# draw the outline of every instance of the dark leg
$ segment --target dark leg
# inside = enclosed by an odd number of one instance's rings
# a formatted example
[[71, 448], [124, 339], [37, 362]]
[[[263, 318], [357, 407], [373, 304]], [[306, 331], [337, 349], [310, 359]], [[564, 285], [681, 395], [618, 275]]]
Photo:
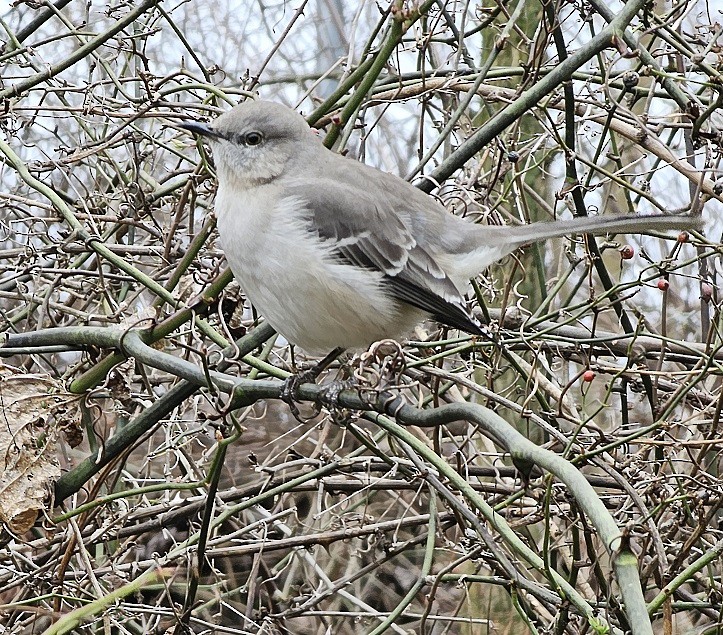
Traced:
[[314, 383], [321, 373], [327, 368], [343, 353], [345, 349], [341, 347], [337, 347], [310, 368], [304, 371], [294, 374], [287, 378], [284, 384], [281, 395], [281, 399], [287, 403], [295, 417], [299, 419], [299, 412], [295, 402], [298, 398], [298, 392], [301, 385], [305, 383]]

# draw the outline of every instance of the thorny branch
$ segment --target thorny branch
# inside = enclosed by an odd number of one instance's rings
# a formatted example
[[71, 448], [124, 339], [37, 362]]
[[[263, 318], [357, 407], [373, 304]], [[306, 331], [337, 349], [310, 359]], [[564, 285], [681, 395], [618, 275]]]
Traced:
[[[0, 21], [5, 37], [0, 53], [0, 315], [3, 331], [0, 401], [5, 480], [0, 480], [0, 514], [6, 519], [0, 558], [2, 626], [7, 633], [68, 632], [102, 628], [127, 632], [359, 632], [480, 632], [674, 632], [718, 633], [721, 622], [721, 359], [718, 219], [721, 213], [721, 31], [707, 3], [476, 3], [454, 1], [367, 3], [216, 3], [185, 2], [173, 7], [153, 0], [135, 3], [19, 3]], [[470, 308], [490, 331], [485, 341], [425, 324], [401, 349], [383, 344], [332, 369], [321, 383], [352, 376], [352, 386], [329, 403], [323, 386], [303, 386], [303, 408], [325, 407], [303, 425], [278, 400], [282, 380], [303, 360], [246, 306], [215, 242], [213, 159], [173, 127], [177, 120], [213, 116], [254, 93], [299, 107], [336, 148], [392, 172], [422, 176], [416, 184], [440, 197], [451, 212], [481, 223], [520, 223], [577, 213], [680, 211], [703, 215], [709, 231], [657, 237], [610, 237], [594, 245], [579, 237], [526, 250], [491, 268], [469, 295]], [[59, 459], [62, 474], [43, 483], [55, 493], [36, 522], [6, 516], [14, 484], [53, 473]], [[37, 385], [55, 385], [50, 395], [30, 392]], [[15, 474], [25, 454], [34, 469]], [[615, 309], [628, 317], [622, 330]]]

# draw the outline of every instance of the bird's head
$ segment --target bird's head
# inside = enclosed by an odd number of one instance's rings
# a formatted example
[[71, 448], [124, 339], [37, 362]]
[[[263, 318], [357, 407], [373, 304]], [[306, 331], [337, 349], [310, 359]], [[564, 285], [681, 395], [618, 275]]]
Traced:
[[233, 182], [248, 187], [271, 182], [283, 174], [290, 161], [301, 160], [310, 148], [318, 148], [320, 140], [312, 131], [303, 117], [290, 108], [274, 102], [248, 100], [220, 116], [210, 124], [183, 122], [180, 127], [207, 139], [212, 145], [219, 180], [221, 184]]

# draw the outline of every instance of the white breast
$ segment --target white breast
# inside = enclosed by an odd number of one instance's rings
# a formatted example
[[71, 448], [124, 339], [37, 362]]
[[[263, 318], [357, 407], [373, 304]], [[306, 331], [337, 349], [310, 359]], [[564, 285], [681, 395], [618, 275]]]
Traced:
[[280, 334], [309, 353], [323, 354], [338, 346], [353, 349], [365, 348], [374, 341], [385, 338], [399, 338], [409, 333], [424, 317], [424, 313], [395, 301], [384, 293], [380, 285], [382, 274], [339, 262], [332, 254], [332, 246], [308, 230], [309, 216], [305, 201], [295, 197], [283, 197], [275, 185], [264, 185], [251, 189], [241, 190], [219, 187], [216, 204], [220, 242], [230, 267], [249, 300]]

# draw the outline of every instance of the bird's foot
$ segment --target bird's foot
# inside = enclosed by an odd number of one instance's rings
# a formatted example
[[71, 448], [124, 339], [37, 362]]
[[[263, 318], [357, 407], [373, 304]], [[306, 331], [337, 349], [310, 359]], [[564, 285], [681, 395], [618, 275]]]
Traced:
[[357, 384], [351, 379], [337, 379], [322, 387], [320, 397], [320, 401], [331, 410], [339, 410], [339, 405], [338, 401], [341, 393], [346, 390], [353, 389]]
[[309, 383], [315, 383], [318, 378], [321, 374], [344, 350], [340, 349], [335, 349], [312, 367], [300, 372], [290, 375], [284, 382], [280, 396], [281, 400], [288, 404], [292, 414], [299, 421], [303, 423], [307, 423], [318, 415], [320, 411], [320, 406], [316, 406], [314, 412], [311, 417], [304, 418], [300, 413], [297, 404], [299, 400], [299, 391], [302, 384]]
[[339, 426], [345, 426], [358, 417], [359, 414], [347, 407], [339, 406], [339, 398], [342, 392], [353, 389], [357, 387], [357, 382], [352, 379], [337, 379], [322, 387], [319, 403], [323, 403], [328, 412], [332, 422]]
[[301, 386], [306, 383], [314, 383], [320, 373], [316, 372], [316, 366], [304, 371], [290, 375], [284, 382], [280, 395], [280, 399], [288, 405], [293, 416], [301, 423], [307, 423], [312, 420], [319, 414], [320, 408], [316, 406], [311, 416], [305, 417], [302, 416], [297, 405], [299, 398], [299, 391]]

